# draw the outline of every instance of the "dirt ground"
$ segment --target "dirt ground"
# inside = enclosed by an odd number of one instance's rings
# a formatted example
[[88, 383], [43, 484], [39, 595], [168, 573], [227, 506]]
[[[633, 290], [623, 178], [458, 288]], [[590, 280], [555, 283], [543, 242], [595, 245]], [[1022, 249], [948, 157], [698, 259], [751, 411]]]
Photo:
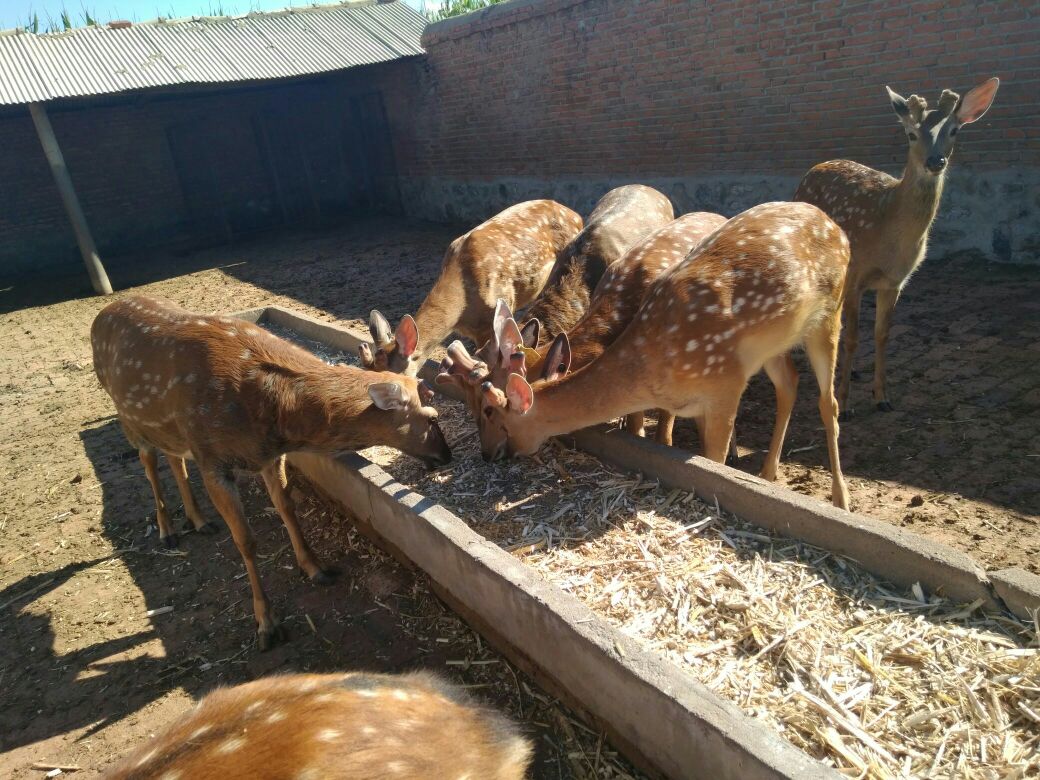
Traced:
[[[253, 651], [253, 617], [238, 555], [226, 531], [215, 537], [185, 535], [176, 555], [157, 548], [152, 497], [136, 454], [125, 441], [92, 372], [88, 327], [105, 300], [87, 296], [79, 272], [71, 277], [0, 284], [0, 480], [0, 669], [0, 777], [40, 777], [32, 763], [72, 764], [96, 771], [167, 723], [215, 685], [244, 681], [272, 671], [436, 668], [524, 720], [538, 744], [537, 777], [615, 776], [624, 771], [600, 736], [548, 699], [431, 596], [422, 578], [402, 568], [357, 537], [348, 523], [300, 484], [303, 527], [323, 559], [345, 573], [330, 589], [312, 586], [298, 576], [284, 530], [255, 483], [248, 483], [246, 500], [263, 559], [264, 582], [292, 640], [264, 655]], [[869, 369], [852, 390], [858, 416], [842, 427], [842, 455], [855, 509], [967, 550], [990, 567], [1017, 565], [1040, 572], [1040, 298], [1036, 272], [996, 267], [968, 254], [929, 262], [912, 281], [894, 317], [889, 384], [897, 412], [882, 415], [869, 404]], [[199, 312], [232, 311], [275, 302], [341, 324], [359, 324], [374, 305], [393, 319], [415, 308], [436, 275], [443, 249], [461, 229], [380, 219], [329, 232], [286, 235], [181, 256], [145, 257], [109, 264], [116, 288], [163, 296]], [[826, 446], [804, 363], [802, 391], [791, 425], [781, 479], [796, 490], [827, 498]], [[774, 403], [767, 381], [753, 381], [738, 421], [740, 468], [757, 471], [770, 431]], [[692, 425], [680, 421], [677, 442], [693, 445]], [[176, 496], [173, 480], [162, 470], [168, 498]], [[173, 610], [149, 618], [147, 611], [165, 607]], [[869, 367], [869, 342], [859, 365]]]

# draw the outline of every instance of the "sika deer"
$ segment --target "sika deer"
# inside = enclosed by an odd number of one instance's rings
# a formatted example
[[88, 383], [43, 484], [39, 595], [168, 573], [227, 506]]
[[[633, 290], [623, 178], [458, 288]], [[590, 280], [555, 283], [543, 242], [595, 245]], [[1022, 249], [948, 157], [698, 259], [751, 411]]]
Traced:
[[[566, 361], [574, 371], [593, 361], [619, 336], [635, 315], [651, 283], [666, 270], [686, 257], [702, 239], [726, 221], [721, 215], [697, 211], [679, 218], [649, 235], [608, 268], [594, 291], [587, 311], [568, 333], [570, 354]], [[545, 359], [556, 341], [531, 349], [523, 345], [521, 334], [505, 304], [500, 302], [500, 310], [496, 317], [495, 341], [500, 352], [487, 369], [474, 372], [475, 363], [459, 341], [450, 346], [450, 356], [442, 364], [443, 374], [438, 376], [437, 382], [455, 384], [473, 399], [469, 404], [476, 414], [483, 452], [491, 453], [504, 444], [505, 436], [503, 429], [487, 424], [488, 418], [480, 412], [481, 383], [489, 379], [495, 387], [504, 388], [510, 372], [522, 373], [530, 382], [556, 379], [559, 374], [560, 355]], [[674, 416], [660, 409], [658, 415], [657, 441], [670, 445]], [[644, 416], [642, 411], [628, 416], [627, 427], [642, 437]], [[510, 360], [517, 351], [522, 351], [524, 361]]]
[[581, 216], [566, 207], [551, 200], [534, 200], [514, 205], [452, 242], [444, 258], [440, 275], [414, 318], [406, 314], [393, 335], [384, 316], [374, 309], [369, 319], [375, 352], [367, 344], [360, 347], [362, 366], [372, 370], [388, 370], [414, 376], [427, 353], [454, 331], [478, 344], [484, 342], [490, 332], [495, 304], [498, 299], [506, 300], [511, 306], [524, 306], [535, 298], [542, 289], [562, 249], [569, 244], [582, 228]]
[[[844, 279], [850, 252], [844, 232], [818, 208], [805, 203], [771, 203], [758, 206], [728, 221], [686, 258], [655, 281], [630, 325], [600, 357], [578, 371], [533, 388], [519, 372], [510, 374], [504, 391], [485, 381], [482, 414], [506, 433], [506, 445], [489, 454], [496, 457], [531, 454], [548, 438], [647, 408], [660, 408], [696, 419], [705, 456], [720, 463], [726, 456], [740, 399], [749, 378], [764, 367], [777, 388], [777, 417], [764, 472], [774, 475], [795, 398], [797, 378], [788, 351], [799, 342], [805, 346], [820, 389], [819, 409], [826, 429], [832, 476], [832, 501], [837, 507], [848, 508], [848, 491], [839, 463], [837, 409], [833, 387]], [[558, 353], [566, 356], [566, 335], [560, 335]]]
[[210, 497], [230, 529], [249, 576], [261, 650], [267, 648], [275, 634], [276, 622], [260, 581], [255, 559], [255, 546], [233, 477], [235, 470], [259, 472], [289, 534], [299, 565], [312, 581], [327, 585], [333, 578], [323, 570], [301, 534], [291, 499], [285, 489], [284, 454], [295, 451], [338, 452], [382, 444], [394, 447], [434, 465], [448, 462], [451, 453], [436, 422], [437, 412], [423, 403], [433, 394], [412, 378], [367, 372], [347, 366], [334, 366], [254, 325], [229, 318], [193, 314], [167, 302], [143, 297], [131, 297], [109, 305], [96, 316], [91, 333], [95, 370], [102, 386], [113, 399], [126, 437], [137, 448], [155, 497], [161, 538], [168, 546], [174, 544], [157, 471], [157, 451], [167, 454], [190, 517], [197, 528], [202, 522], [187, 482], [184, 458], [196, 460]]
[[886, 389], [886, 352], [892, 312], [904, 286], [926, 254], [928, 233], [937, 211], [943, 189], [945, 173], [959, 128], [980, 119], [991, 106], [1000, 82], [995, 77], [969, 91], [963, 98], [948, 89], [942, 93], [936, 110], [927, 110], [927, 100], [914, 94], [907, 100], [886, 87], [892, 106], [904, 127], [910, 144], [908, 158], [901, 180], [849, 160], [830, 161], [813, 167], [800, 182], [795, 199], [815, 204], [826, 212], [846, 231], [853, 251], [846, 284], [844, 352], [838, 398], [844, 420], [849, 417], [848, 396], [858, 338], [860, 305], [863, 293], [870, 288], [876, 291], [874, 400], [880, 411], [893, 411]]
[[510, 720], [488, 707], [476, 703], [462, 690], [427, 672], [396, 675], [356, 674], [299, 674], [269, 677], [231, 688], [218, 689], [205, 696], [192, 711], [126, 757], [104, 775], [107, 780], [207, 780], [239, 777], [254, 780], [371, 780], [376, 777], [409, 780], [522, 780], [533, 757], [533, 746]]
[[525, 332], [529, 333], [528, 341], [534, 346], [550, 342], [556, 335], [569, 331], [587, 310], [593, 292], [607, 268], [648, 235], [674, 219], [673, 207], [668, 198], [652, 188], [642, 185], [627, 185], [610, 190], [597, 203], [582, 230], [561, 253], [541, 293], [525, 313]]

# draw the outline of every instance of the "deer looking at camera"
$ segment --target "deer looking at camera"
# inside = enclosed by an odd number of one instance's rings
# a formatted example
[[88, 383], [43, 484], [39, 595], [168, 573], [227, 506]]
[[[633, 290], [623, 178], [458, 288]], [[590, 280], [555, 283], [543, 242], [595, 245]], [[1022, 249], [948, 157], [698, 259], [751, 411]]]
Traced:
[[256, 780], [370, 780], [374, 778], [470, 780], [523, 780], [534, 755], [533, 747], [512, 721], [492, 709], [474, 702], [463, 690], [427, 672], [398, 675], [354, 673], [350, 674], [298, 674], [270, 677], [208, 693], [187, 716], [172, 724], [105, 773], [106, 780], [212, 780], [241, 777]]
[[436, 421], [437, 411], [425, 405], [433, 392], [412, 378], [367, 372], [349, 366], [332, 366], [257, 326], [236, 319], [193, 314], [164, 301], [138, 296], [111, 303], [96, 316], [91, 331], [94, 365], [100, 383], [113, 400], [126, 437], [137, 448], [155, 498], [161, 539], [168, 547], [175, 544], [157, 471], [157, 452], [163, 452], [171, 465], [188, 515], [197, 529], [205, 526], [187, 480], [185, 458], [198, 463], [209, 496], [230, 529], [249, 576], [261, 650], [267, 648], [275, 637], [276, 622], [260, 580], [255, 558], [255, 546], [233, 477], [236, 470], [259, 472], [289, 534], [298, 563], [311, 580], [326, 585], [333, 579], [319, 564], [300, 532], [292, 500], [285, 489], [284, 454], [296, 451], [336, 453], [381, 444], [394, 447], [434, 465], [450, 461], [450, 450]]
[[[560, 367], [565, 361], [573, 371], [583, 367], [600, 356], [628, 325], [636, 313], [651, 283], [670, 267], [682, 261], [703, 239], [727, 220], [723, 216], [706, 212], [695, 212], [681, 217], [652, 233], [606, 270], [593, 294], [587, 311], [567, 334], [570, 353], [566, 362], [559, 354], [548, 355], [553, 347], [559, 349], [562, 342], [553, 341], [534, 349], [524, 346], [522, 335], [506, 305], [501, 301], [495, 319], [495, 341], [498, 346], [498, 355], [491, 358], [491, 365], [475, 371], [477, 364], [459, 341], [452, 344], [437, 381], [456, 385], [475, 400], [469, 404], [472, 410], [480, 411], [481, 384], [489, 379], [495, 387], [504, 388], [510, 372], [521, 373], [530, 382], [555, 380], [560, 374]], [[496, 438], [502, 435], [500, 428], [486, 426], [486, 416], [477, 413], [483, 450], [494, 451]], [[659, 409], [656, 439], [661, 443], [670, 444], [674, 416]], [[627, 417], [627, 428], [638, 435], [643, 436], [644, 413], [637, 412]], [[510, 359], [520, 351], [525, 358], [522, 364]]]
[[913, 94], [908, 100], [886, 87], [893, 107], [906, 132], [909, 143], [908, 160], [900, 179], [848, 160], [829, 161], [813, 167], [799, 184], [795, 199], [813, 204], [827, 212], [847, 233], [853, 251], [846, 284], [844, 352], [838, 398], [844, 420], [851, 414], [848, 397], [858, 339], [861, 300], [865, 290], [876, 290], [874, 399], [879, 411], [893, 411], [886, 390], [886, 350], [893, 309], [905, 284], [925, 257], [928, 234], [940, 203], [946, 171], [960, 127], [979, 120], [993, 103], [1000, 81], [993, 77], [961, 97], [949, 90], [942, 91], [937, 107], [929, 111], [926, 99]]
[[[832, 478], [832, 501], [837, 507], [848, 508], [849, 494], [839, 463], [837, 409], [833, 388], [844, 280], [850, 249], [844, 232], [818, 208], [804, 203], [768, 203], [753, 208], [728, 221], [678, 265], [671, 268], [655, 281], [630, 325], [600, 357], [578, 371], [533, 388], [520, 373], [510, 373], [504, 391], [484, 382], [481, 413], [504, 433], [503, 443], [484, 455], [492, 459], [534, 453], [547, 438], [652, 407], [695, 419], [705, 456], [720, 463], [726, 456], [741, 395], [749, 378], [764, 367], [777, 389], [777, 416], [764, 473], [774, 475], [795, 398], [797, 378], [787, 352], [803, 343], [820, 388], [819, 409], [826, 431]], [[560, 335], [559, 355], [567, 356], [566, 335]]]
[[581, 216], [553, 200], [534, 200], [514, 205], [453, 241], [445, 254], [440, 275], [415, 316], [405, 315], [394, 333], [385, 317], [377, 309], [371, 312], [369, 326], [374, 346], [362, 345], [360, 349], [362, 366], [371, 370], [390, 371], [414, 376], [428, 353], [453, 331], [480, 344], [489, 337], [496, 300], [503, 299], [511, 306], [524, 306], [533, 300], [543, 288], [561, 250], [571, 242], [583, 227]]

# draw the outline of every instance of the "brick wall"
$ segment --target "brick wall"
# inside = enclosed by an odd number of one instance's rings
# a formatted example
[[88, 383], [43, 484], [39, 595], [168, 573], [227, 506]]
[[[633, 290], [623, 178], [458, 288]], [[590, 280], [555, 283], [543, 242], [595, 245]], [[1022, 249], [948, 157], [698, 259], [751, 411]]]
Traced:
[[667, 0], [513, 0], [483, 12], [429, 26], [424, 39], [428, 61], [414, 73], [415, 120], [398, 138], [398, 163], [410, 211], [425, 216], [479, 218], [522, 196], [553, 195], [583, 210], [609, 185], [636, 179], [664, 187], [680, 209], [713, 208], [729, 214], [762, 200], [789, 198], [800, 175], [814, 163], [842, 156], [898, 173], [905, 158], [905, 142], [884, 93], [885, 83], [906, 95], [919, 91], [934, 103], [944, 86], [962, 92], [991, 75], [1001, 76], [1002, 85], [991, 113], [960, 135], [944, 209], [934, 234], [940, 250], [973, 245], [1007, 259], [1024, 259], [1038, 248], [1036, 185], [1040, 183], [1040, 7], [1033, 3], [914, 0], [897, 4], [832, 0], [714, 0], [706, 2]]
[[[213, 91], [181, 90], [47, 103], [47, 108], [70, 173], [103, 259], [156, 247], [179, 248], [227, 240], [228, 236], [310, 219], [334, 220], [364, 204], [363, 154], [356, 154], [357, 139], [349, 102], [353, 95], [382, 90], [382, 83], [393, 83], [395, 70], [412, 66], [403, 62], [354, 70], [328, 78]], [[77, 267], [81, 262], [76, 242], [27, 109], [19, 106], [0, 113], [0, 278], [51, 266]], [[206, 176], [218, 182], [224, 207], [189, 195], [206, 186]], [[264, 156], [254, 120], [263, 115], [272, 151]], [[178, 165], [171, 133], [185, 140], [180, 153], [187, 164]]]

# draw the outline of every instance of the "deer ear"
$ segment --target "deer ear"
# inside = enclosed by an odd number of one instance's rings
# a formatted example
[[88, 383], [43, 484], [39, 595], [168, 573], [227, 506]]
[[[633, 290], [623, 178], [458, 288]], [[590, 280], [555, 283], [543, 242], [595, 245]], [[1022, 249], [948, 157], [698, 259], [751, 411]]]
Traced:
[[386, 318], [377, 310], [372, 310], [370, 314], [369, 328], [374, 344], [377, 349], [386, 345], [392, 341], [390, 326]]
[[373, 402], [379, 409], [390, 411], [407, 409], [410, 398], [408, 391], [400, 384], [395, 382], [386, 382], [382, 383], [374, 383], [368, 387], [368, 393]]
[[498, 345], [502, 363], [507, 364], [512, 356], [523, 343], [521, 332], [514, 319], [513, 320], [510, 316], [502, 327], [498, 337]]
[[560, 333], [555, 339], [550, 347], [543, 364], [543, 378], [548, 381], [553, 381], [563, 376], [569, 371], [571, 362], [571, 350], [568, 337], [565, 333]]
[[906, 99], [892, 90], [886, 84], [885, 88], [894, 111], [901, 120], [905, 120], [910, 118], [910, 110]]
[[994, 77], [970, 90], [961, 100], [956, 112], [956, 119], [962, 124], [967, 124], [977, 121], [988, 111], [995, 97], [1000, 82], [998, 78]]
[[417, 326], [413, 318], [409, 315], [405, 315], [400, 322], [395, 333], [395, 338], [398, 350], [406, 358], [410, 357], [414, 353], [417, 346], [418, 336]]
[[534, 400], [532, 388], [525, 378], [514, 373], [509, 375], [506, 387], [506, 395], [510, 409], [522, 415], [526, 414], [532, 408]]
[[531, 348], [536, 348], [538, 344], [538, 340], [540, 331], [540, 321], [536, 318], [532, 318], [525, 323], [520, 332], [524, 346]]
[[507, 320], [511, 318], [512, 314], [508, 305], [502, 298], [497, 300], [493, 318], [493, 332], [496, 342], [500, 344], [502, 330]]

